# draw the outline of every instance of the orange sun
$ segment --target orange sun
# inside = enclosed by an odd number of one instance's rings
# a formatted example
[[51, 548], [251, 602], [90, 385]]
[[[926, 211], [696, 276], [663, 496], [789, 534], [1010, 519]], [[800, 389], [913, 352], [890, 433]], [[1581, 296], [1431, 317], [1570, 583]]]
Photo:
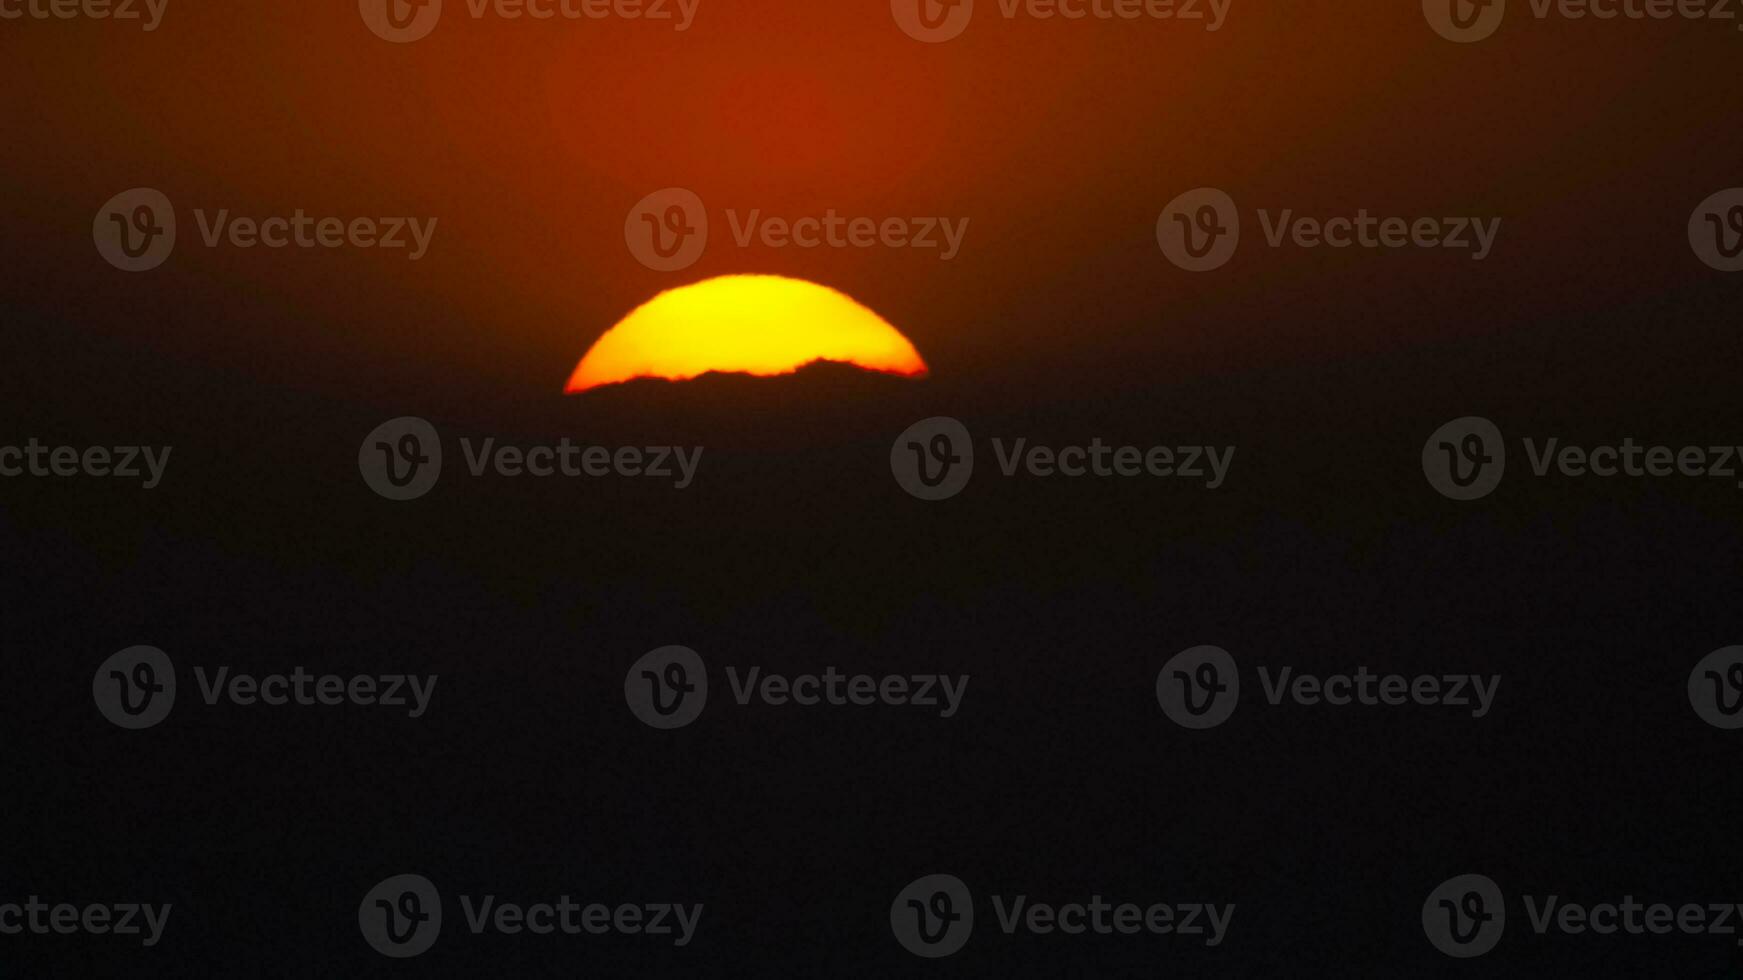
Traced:
[[843, 362], [869, 370], [914, 377], [925, 375], [927, 367], [911, 343], [877, 314], [838, 291], [809, 282], [770, 275], [728, 275], [662, 292], [627, 315], [592, 346], [569, 379], [566, 394], [643, 377], [685, 380], [712, 371], [768, 376], [791, 373], [818, 360]]

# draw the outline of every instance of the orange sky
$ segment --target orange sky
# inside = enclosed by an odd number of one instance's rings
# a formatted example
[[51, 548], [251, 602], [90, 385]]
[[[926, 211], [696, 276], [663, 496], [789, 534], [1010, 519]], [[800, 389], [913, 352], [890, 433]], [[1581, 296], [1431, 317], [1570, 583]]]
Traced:
[[[427, 259], [183, 249], [163, 274], [118, 285], [141, 317], [112, 327], [198, 358], [230, 356], [238, 310], [252, 321], [248, 370], [307, 379], [312, 358], [340, 383], [406, 383], [464, 371], [484, 384], [555, 391], [581, 354], [611, 324], [663, 288], [717, 274], [762, 271], [829, 283], [873, 307], [911, 337], [939, 373], [1031, 371], [1059, 363], [1133, 366], [1152, 371], [1408, 342], [1529, 322], [1521, 297], [1604, 306], [1620, 279], [1668, 289], [1694, 276], [1659, 202], [1735, 183], [1740, 137], [1725, 85], [1689, 90], [1670, 106], [1636, 88], [1669, 58], [1734, 66], [1740, 36], [1702, 23], [1537, 23], [1523, 16], [1482, 46], [1449, 45], [1427, 29], [1414, 3], [1368, 10], [1302, 2], [1234, 7], [1218, 33], [1166, 23], [1008, 20], [986, 11], [959, 40], [919, 45], [896, 29], [886, 3], [795, 4], [781, 0], [704, 0], [687, 32], [641, 22], [475, 20], [453, 11], [431, 37], [409, 45], [389, 45], [365, 30], [353, 5], [173, 5], [159, 30], [143, 36], [104, 23], [28, 24], [0, 35], [11, 96], [0, 110], [13, 151], [0, 164], [45, 249], [13, 267], [52, 282], [69, 263], [88, 262], [90, 212], [120, 188], [158, 185], [183, 209], [439, 217], [441, 230]], [[1185, 277], [1162, 261], [1152, 234], [1157, 211], [1183, 189], [1219, 185], [1252, 207], [1510, 215], [1504, 246], [1534, 261], [1489, 264], [1476, 282], [1448, 275], [1442, 256], [1246, 252], [1239, 275]], [[653, 189], [691, 187], [714, 207], [780, 215], [961, 216], [974, 222], [961, 254], [948, 263], [912, 250], [717, 248], [686, 274], [661, 274], [638, 265], [621, 239], [625, 210]], [[213, 85], [213, 62], [249, 82]]]

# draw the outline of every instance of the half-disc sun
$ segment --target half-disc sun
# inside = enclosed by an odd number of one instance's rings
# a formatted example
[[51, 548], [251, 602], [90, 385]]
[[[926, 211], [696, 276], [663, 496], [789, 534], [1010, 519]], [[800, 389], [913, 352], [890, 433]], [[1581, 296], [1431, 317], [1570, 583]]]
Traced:
[[877, 314], [836, 290], [805, 281], [770, 275], [730, 275], [664, 291], [630, 313], [597, 341], [580, 362], [566, 387], [569, 393], [639, 378], [689, 379], [711, 371], [767, 376], [791, 373], [816, 360], [842, 362], [868, 370], [908, 376], [923, 376], [928, 369], [911, 342]]

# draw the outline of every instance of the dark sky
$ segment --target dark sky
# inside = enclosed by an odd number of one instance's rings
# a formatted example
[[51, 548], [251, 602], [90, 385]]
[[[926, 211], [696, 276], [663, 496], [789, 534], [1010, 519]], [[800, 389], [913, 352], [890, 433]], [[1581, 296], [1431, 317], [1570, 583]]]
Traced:
[[[1424, 439], [1451, 418], [1482, 414], [1513, 439], [1735, 445], [1742, 278], [1702, 266], [1685, 233], [1694, 206], [1743, 179], [1733, 23], [1538, 20], [1517, 0], [1493, 39], [1457, 46], [1428, 30], [1417, 3], [1236, 3], [1218, 32], [1178, 24], [1007, 20], [986, 0], [960, 39], [921, 45], [897, 30], [885, 1], [706, 0], [687, 32], [645, 23], [472, 20], [456, 0], [428, 39], [394, 46], [369, 33], [353, 4], [172, 2], [157, 32], [88, 21], [1, 21], [0, 444], [173, 445], [168, 478], [152, 492], [97, 480], [0, 480], [0, 737], [13, 804], [0, 813], [0, 901], [31, 893], [153, 897], [183, 909], [154, 960], [105, 944], [0, 945], [0, 967], [33, 975], [229, 975], [259, 960], [288, 976], [372, 975], [386, 964], [357, 935], [356, 900], [388, 874], [425, 873], [448, 889], [704, 899], [716, 912], [690, 951], [453, 939], [415, 964], [428, 975], [909, 975], [916, 964], [889, 936], [889, 898], [920, 874], [955, 872], [978, 889], [1242, 902], [1227, 948], [977, 941], [954, 965], [962, 975], [1451, 975], [1416, 920], [1423, 894], [1455, 873], [1489, 872], [1514, 892], [1736, 901], [1735, 742], [1691, 714], [1683, 688], [1697, 659], [1737, 640], [1738, 490], [1723, 481], [1534, 479], [1520, 458], [1492, 498], [1459, 505], [1432, 492], [1419, 464]], [[710, 378], [562, 396], [563, 382], [598, 334], [660, 289], [731, 271], [781, 273], [840, 288], [902, 329], [933, 369], [922, 383], [828, 368], [781, 379]], [[675, 734], [644, 730], [624, 707], [624, 670], [646, 651], [676, 642], [718, 665], [971, 673], [970, 704], [947, 726], [909, 717], [718, 712]], [[1189, 738], [1158, 711], [1153, 680], [1168, 656], [1209, 642], [1254, 665], [1505, 675], [1491, 719], [1247, 710], [1222, 731]], [[189, 708], [145, 734], [111, 728], [90, 705], [92, 670], [112, 653], [145, 642], [185, 665], [441, 673], [428, 719]], [[359, 441], [384, 420], [408, 414], [456, 439], [707, 447], [694, 487], [447, 478], [420, 501], [389, 504], [359, 478]], [[934, 414], [958, 417], [978, 439], [1239, 447], [1229, 485], [1212, 493], [1172, 482], [1000, 479], [990, 453], [962, 497], [929, 504], [903, 494], [888, 465], [895, 434]], [[430, 253], [204, 247], [194, 212], [435, 219]], [[968, 219], [963, 252], [734, 247], [727, 212]], [[1500, 219], [1494, 253], [1268, 248], [1260, 215], [1356, 216]], [[1489, 961], [1495, 975], [1720, 975], [1737, 963], [1729, 943], [1539, 943], [1522, 929]], [[632, 204], [672, 185], [695, 190], [718, 223], [702, 261], [677, 274], [638, 265], [622, 235]], [[1221, 187], [1242, 209], [1243, 244], [1225, 268], [1194, 275], [1169, 264], [1155, 238], [1161, 209], [1193, 187]], [[101, 260], [91, 227], [104, 201], [135, 186], [160, 189], [178, 209], [179, 243], [160, 269], [127, 275]]]

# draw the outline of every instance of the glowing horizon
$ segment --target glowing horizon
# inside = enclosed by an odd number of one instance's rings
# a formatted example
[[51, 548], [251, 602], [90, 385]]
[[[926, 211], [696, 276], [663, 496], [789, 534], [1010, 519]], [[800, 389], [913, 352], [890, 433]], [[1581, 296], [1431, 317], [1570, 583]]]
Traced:
[[812, 282], [773, 275], [725, 275], [661, 292], [628, 314], [596, 341], [578, 364], [565, 389], [566, 394], [642, 378], [688, 380], [710, 372], [743, 373], [763, 377], [791, 374], [816, 361], [842, 362], [867, 370], [913, 377], [924, 376], [929, 369], [912, 344], [893, 326], [865, 306], [836, 290]]

